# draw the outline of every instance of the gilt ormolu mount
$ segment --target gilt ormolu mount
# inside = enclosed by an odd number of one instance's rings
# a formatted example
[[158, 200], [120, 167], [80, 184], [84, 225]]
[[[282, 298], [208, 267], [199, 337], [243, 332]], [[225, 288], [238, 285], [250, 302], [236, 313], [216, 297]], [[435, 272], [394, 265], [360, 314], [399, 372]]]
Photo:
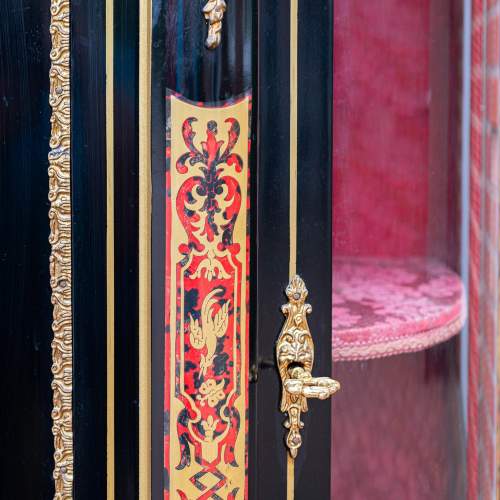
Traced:
[[282, 382], [282, 390], [281, 411], [289, 416], [284, 424], [288, 431], [286, 442], [290, 455], [295, 458], [302, 443], [302, 438], [300, 432], [304, 425], [301, 419], [301, 413], [308, 411], [307, 398], [327, 399], [340, 389], [340, 383], [328, 377], [312, 377], [312, 370], [314, 359], [314, 342], [307, 321], [307, 314], [311, 313], [312, 309], [311, 305], [305, 302], [308, 294], [304, 281], [297, 275], [292, 278], [285, 291], [289, 302], [281, 307], [286, 319], [276, 346], [278, 368]]
[[209, 0], [205, 5], [203, 9], [203, 13], [208, 25], [208, 33], [205, 44], [208, 49], [215, 49], [220, 45], [221, 39], [222, 22], [227, 7], [225, 0]]

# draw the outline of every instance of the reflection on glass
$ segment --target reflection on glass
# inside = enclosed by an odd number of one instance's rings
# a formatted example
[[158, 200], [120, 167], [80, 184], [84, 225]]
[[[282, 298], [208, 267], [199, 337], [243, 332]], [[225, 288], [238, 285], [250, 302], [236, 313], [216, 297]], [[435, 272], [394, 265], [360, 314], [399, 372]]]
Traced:
[[459, 335], [466, 322], [467, 301], [461, 265], [468, 250], [460, 244], [462, 232], [469, 229], [462, 217], [464, 204], [469, 202], [461, 196], [465, 175], [461, 166], [461, 2], [454, 0], [423, 0], [367, 2], [363, 0], [340, 0], [335, 3], [334, 56], [334, 163], [333, 222], [334, 240], [333, 285], [333, 351], [335, 376], [344, 387], [333, 403], [333, 498], [337, 500], [462, 499], [465, 494], [465, 419], [460, 374], [461, 367]]

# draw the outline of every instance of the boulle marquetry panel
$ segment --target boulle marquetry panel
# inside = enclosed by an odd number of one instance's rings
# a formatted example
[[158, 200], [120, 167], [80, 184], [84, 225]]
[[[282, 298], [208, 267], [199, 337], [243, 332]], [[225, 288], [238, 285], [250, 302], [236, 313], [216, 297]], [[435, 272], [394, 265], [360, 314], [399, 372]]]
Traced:
[[166, 189], [166, 246], [165, 283], [166, 293], [165, 316], [166, 327], [165, 352], [165, 464], [169, 482], [165, 483], [166, 497], [187, 499], [216, 494], [223, 498], [244, 498], [246, 482], [246, 457], [248, 358], [248, 275], [249, 201], [248, 196], [249, 158], [249, 97], [215, 106], [194, 104], [170, 93], [167, 98]]
[[177, 498], [180, 491], [188, 497], [213, 496], [243, 498], [246, 487], [246, 467], [245, 442], [247, 431], [248, 317], [250, 251], [248, 207], [252, 157], [249, 153], [250, 115], [250, 90], [252, 86], [252, 1], [227, 2], [221, 21], [219, 47], [206, 48], [209, 26], [202, 10], [225, 2], [182, 2], [154, 0], [152, 9], [151, 120], [152, 221], [151, 226], [151, 340], [152, 344], [151, 485], [153, 498], [159, 498], [169, 489], [170, 498]]

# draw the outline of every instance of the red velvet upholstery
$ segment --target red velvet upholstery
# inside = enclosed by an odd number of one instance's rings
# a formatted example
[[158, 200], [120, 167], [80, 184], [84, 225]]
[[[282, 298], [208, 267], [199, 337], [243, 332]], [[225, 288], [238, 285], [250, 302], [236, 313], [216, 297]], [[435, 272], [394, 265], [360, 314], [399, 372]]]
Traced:
[[418, 258], [396, 259], [340, 258], [334, 260], [333, 289], [333, 360], [338, 361], [368, 359], [421, 350], [446, 340], [459, 332], [463, 325], [466, 312], [463, 286], [460, 277], [437, 260]]

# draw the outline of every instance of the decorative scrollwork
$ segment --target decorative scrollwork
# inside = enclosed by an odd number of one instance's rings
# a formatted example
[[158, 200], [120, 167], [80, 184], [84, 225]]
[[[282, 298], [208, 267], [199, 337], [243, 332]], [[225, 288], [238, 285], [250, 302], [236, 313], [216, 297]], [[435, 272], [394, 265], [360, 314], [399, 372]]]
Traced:
[[301, 419], [301, 413], [308, 411], [307, 398], [327, 399], [340, 389], [340, 383], [328, 377], [312, 377], [312, 370], [314, 362], [314, 345], [307, 321], [307, 314], [311, 313], [312, 309], [311, 305], [305, 302], [308, 294], [304, 281], [297, 275], [292, 278], [285, 291], [289, 302], [281, 307], [286, 319], [277, 343], [276, 351], [278, 367], [282, 383], [282, 390], [281, 411], [289, 416], [283, 425], [289, 430], [285, 440], [291, 456], [295, 458], [302, 443], [302, 438], [300, 432], [304, 425]]
[[70, 500], [73, 496], [73, 469], [74, 465], [72, 415], [72, 306], [71, 298], [72, 282], [71, 253], [71, 202], [70, 179], [70, 0], [51, 0], [51, 22], [50, 29], [52, 48], [50, 53], [51, 65], [49, 76], [50, 82], [49, 104], [52, 108], [49, 162], [48, 174], [49, 178], [49, 192], [48, 197], [51, 204], [49, 212], [51, 253], [50, 258], [50, 282], [52, 290], [53, 318], [52, 328], [54, 337], [52, 342], [53, 404], [52, 419], [55, 451], [53, 476], [55, 481], [55, 500]]
[[248, 212], [248, 168], [250, 96], [213, 106], [189, 102], [179, 96], [168, 95], [167, 102], [168, 117], [166, 130], [167, 184], [166, 222], [170, 236], [167, 241], [169, 252], [166, 286], [171, 290], [166, 299], [166, 342], [170, 346], [169, 369], [166, 373], [170, 396], [164, 403], [170, 419], [168, 447], [170, 486], [175, 485], [176, 497], [185, 499], [204, 498], [243, 498], [245, 494], [245, 415], [248, 400], [246, 381], [248, 325], [248, 267], [249, 263]]
[[227, 6], [225, 0], [210, 0], [204, 5], [203, 12], [204, 16], [208, 23], [208, 35], [205, 44], [208, 49], [215, 49], [220, 45], [221, 39], [222, 22]]

